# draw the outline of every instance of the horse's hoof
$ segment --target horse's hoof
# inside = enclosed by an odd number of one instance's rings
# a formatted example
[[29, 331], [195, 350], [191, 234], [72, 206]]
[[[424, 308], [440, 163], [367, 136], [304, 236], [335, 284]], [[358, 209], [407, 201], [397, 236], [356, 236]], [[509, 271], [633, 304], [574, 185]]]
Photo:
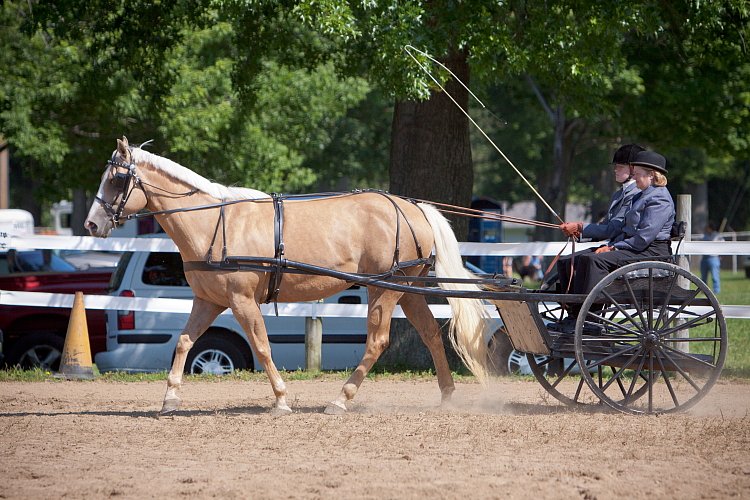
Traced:
[[275, 417], [278, 417], [288, 415], [294, 412], [288, 406], [286, 407], [274, 407], [270, 410], [270, 414]]
[[330, 415], [342, 415], [346, 413], [347, 409], [345, 405], [336, 401], [333, 401], [328, 404], [324, 411], [325, 414]]
[[157, 416], [168, 416], [173, 414], [179, 409], [180, 405], [180, 399], [165, 399], [162, 408]]

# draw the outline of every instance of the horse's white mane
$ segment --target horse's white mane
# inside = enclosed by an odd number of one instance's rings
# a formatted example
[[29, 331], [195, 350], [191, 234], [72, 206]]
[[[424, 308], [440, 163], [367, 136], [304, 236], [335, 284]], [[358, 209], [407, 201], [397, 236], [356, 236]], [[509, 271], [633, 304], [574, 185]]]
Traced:
[[135, 163], [140, 161], [147, 162], [156, 168], [163, 171], [176, 179], [186, 183], [203, 192], [218, 199], [223, 200], [255, 199], [270, 198], [268, 194], [258, 190], [247, 188], [225, 186], [211, 181], [169, 159], [154, 154], [139, 148], [134, 148], [131, 150], [132, 160]]

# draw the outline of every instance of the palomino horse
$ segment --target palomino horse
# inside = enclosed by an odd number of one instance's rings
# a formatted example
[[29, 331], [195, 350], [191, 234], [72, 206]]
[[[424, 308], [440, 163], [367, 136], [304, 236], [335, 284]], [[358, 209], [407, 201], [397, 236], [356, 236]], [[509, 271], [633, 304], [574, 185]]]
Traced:
[[[121, 218], [145, 209], [155, 213], [156, 219], [176, 244], [184, 263], [217, 261], [222, 248], [231, 255], [270, 257], [278, 256], [278, 240], [283, 236], [284, 258], [350, 273], [383, 273], [394, 267], [396, 261], [418, 263], [398, 270], [406, 276], [424, 275], [429, 267], [419, 253], [435, 248], [435, 267], [437, 276], [466, 278], [456, 239], [446, 219], [432, 206], [376, 192], [284, 202], [282, 228], [275, 213], [278, 209], [267, 194], [249, 189], [228, 187], [213, 183], [172, 161], [129, 145], [124, 136], [108, 163], [85, 226], [93, 236], [107, 237]], [[272, 264], [268, 272], [209, 269], [185, 265], [186, 277], [195, 295], [191, 313], [178, 341], [161, 413], [171, 413], [180, 407], [178, 394], [189, 349], [222, 311], [230, 307], [270, 380], [276, 399], [272, 413], [289, 413], [285, 384], [272, 360], [271, 351], [259, 304], [275, 289], [275, 300], [282, 302], [314, 301], [349, 288], [349, 282], [328, 276], [290, 273], [274, 275]], [[388, 344], [390, 321], [395, 305], [399, 303], [432, 354], [443, 402], [449, 400], [454, 387], [439, 328], [423, 296], [369, 286], [366, 353], [337, 396], [326, 408], [326, 413], [344, 413], [346, 402], [353, 399], [364, 378]], [[479, 299], [450, 299], [453, 315], [450, 338], [471, 371], [481, 378], [486, 376], [485, 312]], [[445, 288], [479, 290], [475, 285], [443, 284]], [[215, 205], [209, 209], [188, 210], [206, 205]], [[250, 200], [229, 204], [228, 200]]]

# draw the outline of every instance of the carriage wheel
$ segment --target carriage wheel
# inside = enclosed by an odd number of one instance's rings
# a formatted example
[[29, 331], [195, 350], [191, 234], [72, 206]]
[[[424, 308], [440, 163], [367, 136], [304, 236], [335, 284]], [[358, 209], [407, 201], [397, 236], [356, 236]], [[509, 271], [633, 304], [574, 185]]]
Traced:
[[[698, 278], [676, 265], [664, 262], [649, 261], [627, 265], [609, 274], [591, 291], [582, 306], [576, 326], [574, 345], [577, 362], [594, 368], [610, 366], [615, 374], [601, 382], [588, 371], [581, 372], [590, 390], [609, 406], [627, 413], [664, 413], [684, 410], [691, 407], [704, 397], [719, 377], [725, 359], [727, 344], [726, 323], [719, 303], [712, 291]], [[612, 397], [614, 386], [623, 397]]]

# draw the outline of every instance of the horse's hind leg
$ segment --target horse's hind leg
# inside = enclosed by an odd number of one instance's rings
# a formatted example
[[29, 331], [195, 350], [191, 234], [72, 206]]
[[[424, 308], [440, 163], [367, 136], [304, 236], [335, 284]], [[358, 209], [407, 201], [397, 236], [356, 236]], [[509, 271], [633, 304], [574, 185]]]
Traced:
[[439, 325], [431, 312], [424, 296], [415, 294], [405, 294], [399, 302], [407, 318], [416, 329], [430, 352], [434, 362], [443, 403], [449, 401], [455, 388], [450, 368], [448, 363]]
[[365, 353], [360, 363], [344, 385], [338, 397], [327, 405], [324, 413], [331, 414], [340, 414], [346, 412], [346, 401], [352, 400], [365, 377], [382, 353], [389, 345], [389, 332], [392, 314], [401, 293], [370, 287], [368, 297], [367, 337]]
[[168, 376], [167, 389], [160, 415], [166, 415], [177, 410], [180, 405], [180, 399], [177, 394], [182, 382], [184, 368], [188, 352], [195, 342], [205, 331], [225, 308], [196, 297], [193, 302], [192, 309], [187, 324], [179, 337], [172, 366]]
[[255, 299], [244, 297], [232, 299], [231, 308], [236, 319], [242, 326], [247, 336], [252, 348], [268, 377], [276, 398], [272, 413], [276, 415], [283, 415], [293, 412], [286, 402], [286, 386], [272, 359], [270, 344], [260, 308]]

